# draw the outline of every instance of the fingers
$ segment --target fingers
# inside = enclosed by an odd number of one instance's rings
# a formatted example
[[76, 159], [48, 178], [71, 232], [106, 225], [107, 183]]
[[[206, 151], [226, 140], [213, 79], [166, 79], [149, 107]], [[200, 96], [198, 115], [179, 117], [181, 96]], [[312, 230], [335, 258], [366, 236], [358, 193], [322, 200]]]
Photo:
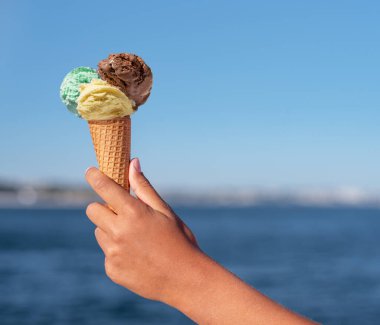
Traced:
[[142, 173], [140, 163], [137, 157], [130, 162], [129, 179], [131, 188], [139, 199], [154, 209], [168, 216], [173, 213], [171, 209], [166, 202], [162, 199]]
[[98, 227], [95, 230], [95, 237], [100, 247], [105, 255], [107, 255], [112, 243], [108, 235], [103, 230]]
[[86, 213], [88, 217], [96, 226], [100, 228], [104, 231], [109, 233], [113, 232], [115, 220], [115, 216], [116, 216], [112, 211], [103, 205], [97, 202], [93, 202], [95, 203], [91, 203], [87, 206]]
[[87, 181], [97, 194], [117, 212], [119, 212], [127, 206], [129, 205], [132, 206], [136, 204], [136, 199], [133, 197], [124, 189], [110, 178], [101, 172], [95, 167], [90, 167], [87, 171], [85, 176]]

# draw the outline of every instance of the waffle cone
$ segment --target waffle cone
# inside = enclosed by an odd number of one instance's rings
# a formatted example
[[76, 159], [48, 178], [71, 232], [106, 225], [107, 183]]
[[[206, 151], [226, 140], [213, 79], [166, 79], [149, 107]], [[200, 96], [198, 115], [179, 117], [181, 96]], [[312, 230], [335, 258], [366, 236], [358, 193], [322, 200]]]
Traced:
[[126, 116], [126, 117], [109, 120], [95, 121], [88, 121], [90, 131], [95, 151], [98, 164], [101, 171], [127, 190], [129, 191], [129, 185], [128, 176], [130, 156], [131, 136], [131, 121], [130, 116]]

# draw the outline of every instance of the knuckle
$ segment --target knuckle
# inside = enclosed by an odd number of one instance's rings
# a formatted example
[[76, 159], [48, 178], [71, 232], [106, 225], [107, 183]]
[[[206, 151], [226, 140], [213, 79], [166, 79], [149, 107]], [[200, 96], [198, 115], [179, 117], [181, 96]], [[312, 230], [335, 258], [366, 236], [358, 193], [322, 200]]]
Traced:
[[124, 215], [128, 215], [131, 213], [131, 209], [132, 210], [130, 205], [128, 204], [123, 204], [121, 208], [121, 213]]
[[112, 238], [115, 243], [119, 243], [123, 242], [124, 236], [124, 234], [122, 230], [118, 229], [117, 229], [113, 231]]
[[133, 218], [133, 219], [138, 217], [140, 215], [139, 210], [135, 207], [130, 207], [128, 213], [128, 218]]
[[121, 212], [123, 219], [124, 222], [128, 222], [129, 219], [132, 219], [139, 216], [141, 214], [140, 211], [140, 204], [134, 202], [124, 203], [121, 209]]
[[112, 258], [116, 258], [118, 255], [119, 251], [116, 246], [112, 246], [107, 248], [107, 257]]
[[104, 178], [103, 175], [99, 174], [101, 175], [97, 175], [94, 177], [93, 184], [94, 188], [99, 189], [97, 190], [102, 190], [106, 188], [107, 186], [107, 179]]

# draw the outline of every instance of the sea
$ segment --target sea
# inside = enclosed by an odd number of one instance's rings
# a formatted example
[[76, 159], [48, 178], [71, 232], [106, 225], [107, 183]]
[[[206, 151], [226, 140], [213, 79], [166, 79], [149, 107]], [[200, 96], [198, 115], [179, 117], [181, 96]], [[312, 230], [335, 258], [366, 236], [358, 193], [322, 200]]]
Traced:
[[[224, 266], [265, 294], [287, 307], [323, 324], [380, 324], [380, 210], [368, 208], [350, 208], [274, 207], [263, 206], [239, 208], [197, 207], [179, 207], [175, 209], [196, 235], [203, 250]], [[106, 276], [104, 270], [104, 257], [94, 238], [94, 227], [87, 218], [83, 209], [0, 209], [0, 324], [85, 324], [98, 325], [137, 324], [193, 324], [193, 322], [179, 312], [161, 303], [144, 299], [113, 283]]]

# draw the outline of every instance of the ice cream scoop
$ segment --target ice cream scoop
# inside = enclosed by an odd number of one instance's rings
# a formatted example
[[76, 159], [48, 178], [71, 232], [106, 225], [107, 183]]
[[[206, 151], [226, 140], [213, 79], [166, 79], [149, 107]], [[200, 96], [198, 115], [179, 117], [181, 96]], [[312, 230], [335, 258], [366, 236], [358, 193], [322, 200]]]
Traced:
[[122, 53], [120, 54], [112, 54], [106, 59], [99, 62], [99, 76], [95, 69], [84, 67], [76, 68], [66, 75], [60, 89], [60, 95], [63, 102], [72, 113], [87, 120], [99, 167], [102, 172], [111, 178], [129, 192], [129, 181], [128, 176], [131, 146], [131, 114], [149, 98], [152, 85], [152, 74], [150, 69], [141, 58], [133, 54]]
[[60, 87], [60, 95], [61, 99], [68, 109], [70, 111], [76, 115], [79, 116], [77, 109], [77, 101], [80, 94], [79, 88], [81, 84], [90, 83], [92, 79], [99, 79], [99, 75], [97, 73], [95, 69], [87, 67], [78, 67], [69, 72], [65, 77]]
[[79, 88], [80, 92], [77, 102], [78, 102], [77, 111], [81, 117], [87, 120], [108, 120], [125, 116], [130, 115], [134, 112], [131, 100], [121, 91], [116, 87], [109, 84], [105, 81], [97, 79], [93, 79], [90, 83], [85, 84], [81, 84]]
[[110, 54], [107, 59], [102, 60], [98, 64], [98, 72], [101, 78], [112, 85], [117, 87], [126, 94], [126, 96], [134, 102], [134, 109], [137, 109], [140, 105], [144, 104], [148, 97], [149, 97], [152, 86], [152, 78], [153, 78], [151, 70], [147, 64], [138, 56], [134, 54], [124, 53], [118, 54]]

